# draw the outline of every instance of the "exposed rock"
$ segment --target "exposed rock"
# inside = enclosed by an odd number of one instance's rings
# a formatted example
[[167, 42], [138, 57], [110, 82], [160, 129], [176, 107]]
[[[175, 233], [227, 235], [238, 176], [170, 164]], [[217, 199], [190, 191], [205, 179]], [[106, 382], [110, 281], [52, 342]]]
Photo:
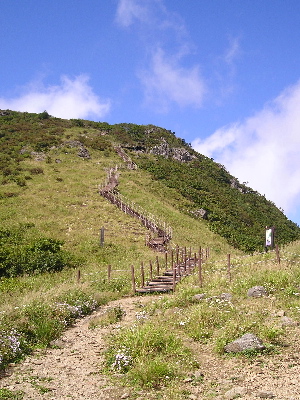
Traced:
[[222, 300], [229, 301], [231, 301], [232, 297], [232, 294], [228, 293], [223, 293], [218, 297]]
[[261, 350], [265, 349], [265, 347], [261, 339], [252, 334], [246, 334], [225, 346], [224, 350], [226, 351], [224, 352], [231, 352], [236, 353], [241, 352], [247, 350]]
[[195, 300], [199, 300], [197, 301], [201, 300], [204, 300], [206, 298], [206, 294], [204, 293], [200, 293], [202, 294], [197, 294], [193, 296], [194, 301]]
[[81, 147], [80, 148], [78, 152], [78, 156], [86, 159], [90, 159], [90, 155], [88, 150], [83, 146]]
[[286, 316], [282, 316], [281, 319], [281, 323], [282, 327], [293, 326], [298, 326], [299, 324], [298, 322], [293, 320], [293, 319]]
[[185, 162], [192, 161], [195, 157], [190, 154], [186, 149], [182, 148], [173, 148], [172, 150], [171, 148], [172, 157], [176, 160], [180, 161], [181, 162]]
[[235, 399], [242, 396], [247, 394], [247, 388], [238, 386], [238, 387], [233, 388], [225, 393], [224, 397], [227, 399]]
[[22, 147], [22, 149], [20, 151], [21, 156], [22, 155], [28, 153], [32, 152], [31, 151], [31, 149], [29, 147], [26, 146]]
[[63, 144], [71, 148], [78, 148], [78, 156], [86, 159], [90, 159], [90, 155], [89, 152], [81, 142], [76, 140], [71, 140], [73, 141], [68, 141]]
[[186, 162], [191, 161], [196, 157], [192, 155], [184, 148], [171, 148], [167, 142], [163, 137], [161, 141], [160, 145], [153, 147], [149, 152], [156, 155], [160, 155], [167, 158], [173, 158], [181, 162]]
[[235, 189], [239, 188], [239, 183], [238, 179], [234, 178], [233, 177], [230, 181], [230, 186], [233, 188], [237, 188]]
[[30, 153], [32, 157], [33, 157], [35, 161], [44, 161], [46, 158], [46, 154], [42, 152], [35, 152], [33, 151]]
[[200, 217], [204, 219], [207, 219], [208, 215], [208, 211], [202, 208], [199, 209], [194, 211], [191, 211], [191, 213], [197, 217]]
[[259, 297], [268, 296], [268, 293], [266, 289], [262, 286], [255, 286], [251, 288], [250, 288], [247, 293], [248, 297]]
[[257, 397], [262, 398], [268, 398], [266, 399], [274, 398], [275, 396], [272, 392], [266, 391], [261, 391], [263, 392], [259, 392], [257, 395]]

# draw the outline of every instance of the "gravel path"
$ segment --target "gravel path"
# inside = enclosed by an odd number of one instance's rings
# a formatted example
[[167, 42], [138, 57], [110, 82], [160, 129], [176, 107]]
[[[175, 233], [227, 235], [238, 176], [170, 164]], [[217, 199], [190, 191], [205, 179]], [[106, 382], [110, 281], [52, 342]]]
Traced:
[[137, 310], [136, 303], [144, 303], [151, 300], [151, 295], [143, 298], [127, 298], [111, 302], [89, 316], [78, 321], [73, 327], [66, 331], [62, 337], [55, 342], [59, 347], [40, 351], [29, 357], [22, 363], [12, 368], [0, 382], [0, 387], [9, 389], [14, 391], [19, 390], [25, 392], [24, 400], [30, 399], [57, 400], [70, 399], [74, 400], [119, 399], [125, 394], [124, 388], [111, 387], [107, 378], [99, 372], [104, 362], [103, 351], [105, 344], [104, 337], [115, 327], [90, 329], [89, 324], [92, 319], [104, 313], [107, 308], [120, 306], [126, 313], [121, 322], [122, 326], [129, 324], [134, 321]]
[[[136, 312], [140, 311], [139, 305], [153, 300], [154, 296], [126, 298], [112, 302], [96, 311], [92, 315], [80, 320], [71, 328], [56, 342], [59, 347], [40, 351], [29, 357], [22, 363], [11, 368], [7, 375], [0, 380], [0, 387], [9, 389], [14, 391], [19, 390], [24, 392], [24, 400], [67, 400], [136, 399], [137, 397], [130, 394], [130, 389], [111, 384], [108, 378], [100, 372], [104, 361], [103, 354], [105, 347], [105, 336], [116, 328], [116, 324], [105, 328], [90, 329], [89, 324], [92, 319], [104, 313], [107, 308], [120, 306], [126, 313], [120, 325], [128, 325], [136, 321]], [[216, 356], [208, 344], [204, 346], [192, 341], [187, 342], [196, 355], [200, 365], [198, 380], [192, 375], [186, 379], [182, 386], [186, 393], [186, 399], [194, 400], [201, 399], [236, 399], [253, 400], [263, 398], [273, 398], [277, 400], [300, 400], [300, 326], [287, 328], [285, 341], [286, 345], [279, 354], [267, 356], [260, 356], [251, 361], [236, 357], [232, 358]], [[160, 394], [148, 396], [141, 392], [139, 399], [161, 399]]]

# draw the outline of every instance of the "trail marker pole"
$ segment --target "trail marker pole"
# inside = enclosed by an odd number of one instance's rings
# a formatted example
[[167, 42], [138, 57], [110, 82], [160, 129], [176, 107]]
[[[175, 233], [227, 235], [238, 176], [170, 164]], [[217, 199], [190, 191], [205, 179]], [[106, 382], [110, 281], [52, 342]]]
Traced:
[[173, 293], [175, 292], [176, 282], [176, 265], [174, 262], [173, 267]]
[[199, 253], [198, 265], [199, 271], [198, 270], [199, 274], [199, 284], [202, 289], [203, 282], [202, 271], [202, 252], [200, 248]]
[[108, 272], [107, 270], [108, 274], [108, 281], [110, 281], [111, 277], [111, 265], [108, 265]]
[[79, 268], [77, 271], [77, 283], [80, 283], [81, 276], [81, 272]]
[[277, 243], [276, 246], [276, 251], [277, 261], [280, 266], [281, 259], [280, 261], [280, 259], [279, 248]]
[[230, 254], [228, 254], [228, 274], [229, 282], [231, 282], [231, 265], [230, 258]]
[[134, 294], [136, 293], [136, 289], [135, 276], [134, 266], [132, 265], [131, 264], [131, 268], [132, 282], [132, 287]]
[[103, 247], [104, 245], [104, 228], [103, 226], [100, 230], [100, 246]]
[[144, 267], [143, 262], [141, 264], [141, 287], [144, 287], [145, 283]]

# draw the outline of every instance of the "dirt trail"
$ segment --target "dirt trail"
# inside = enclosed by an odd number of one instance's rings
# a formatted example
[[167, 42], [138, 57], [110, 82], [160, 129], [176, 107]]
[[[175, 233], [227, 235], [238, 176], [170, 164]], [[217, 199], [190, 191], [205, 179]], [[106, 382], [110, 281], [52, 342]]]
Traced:
[[118, 399], [126, 393], [125, 389], [110, 386], [107, 377], [99, 372], [104, 362], [103, 351], [105, 344], [104, 337], [117, 326], [114, 325], [110, 327], [90, 329], [89, 324], [92, 319], [104, 313], [108, 308], [120, 306], [126, 313], [119, 325], [131, 324], [136, 319], [137, 303], [142, 304], [152, 300], [152, 296], [143, 297], [126, 298], [111, 302], [106, 306], [102, 307], [91, 315], [78, 321], [72, 328], [68, 329], [60, 339], [55, 342], [60, 347], [40, 351], [29, 357], [22, 363], [12, 368], [0, 382], [0, 387], [9, 389], [14, 391], [19, 390], [25, 392], [24, 399], [62, 400], [69, 399], [75, 400]]
[[[23, 400], [74, 400], [159, 399], [174, 400], [168, 397], [161, 397], [160, 393], [153, 393], [149, 395], [145, 392], [141, 392], [138, 398], [130, 393], [130, 389], [111, 384], [108, 377], [100, 373], [104, 361], [103, 352], [105, 348], [105, 336], [122, 326], [129, 325], [136, 321], [136, 313], [140, 311], [141, 305], [154, 300], [157, 296], [126, 298], [112, 302], [102, 307], [91, 315], [78, 321], [73, 327], [66, 331], [60, 339], [56, 341], [58, 347], [40, 351], [29, 357], [22, 363], [11, 368], [7, 375], [0, 380], [0, 387], [15, 391], [19, 390], [25, 392]], [[300, 400], [300, 326], [294, 326], [287, 329], [285, 339], [286, 347], [282, 348], [279, 354], [258, 357], [252, 361], [239, 358], [222, 357], [215, 355], [210, 345], [202, 345], [192, 340], [186, 343], [192, 348], [200, 365], [199, 375], [201, 379], [197, 379], [192, 375], [180, 384], [186, 395], [186, 399], [194, 400], [211, 399], [217, 400], [239, 398], [246, 400], [253, 400], [263, 398], [273, 398], [277, 400]], [[104, 328], [89, 329], [89, 324], [92, 319], [102, 314], [109, 308], [119, 306], [127, 313], [120, 323]], [[230, 394], [231, 389], [237, 391]]]

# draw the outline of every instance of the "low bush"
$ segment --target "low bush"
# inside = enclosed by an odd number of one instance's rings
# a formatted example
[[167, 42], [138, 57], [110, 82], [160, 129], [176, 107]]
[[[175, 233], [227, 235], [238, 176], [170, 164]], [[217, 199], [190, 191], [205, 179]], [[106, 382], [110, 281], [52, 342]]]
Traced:
[[36, 240], [25, 238], [23, 233], [16, 230], [2, 230], [0, 233], [0, 277], [12, 277], [26, 274], [29, 275], [47, 272], [56, 272], [60, 271], [65, 267], [74, 267], [79, 261], [74, 258], [70, 253], [62, 250], [63, 241], [61, 241], [49, 238], [41, 238]]

